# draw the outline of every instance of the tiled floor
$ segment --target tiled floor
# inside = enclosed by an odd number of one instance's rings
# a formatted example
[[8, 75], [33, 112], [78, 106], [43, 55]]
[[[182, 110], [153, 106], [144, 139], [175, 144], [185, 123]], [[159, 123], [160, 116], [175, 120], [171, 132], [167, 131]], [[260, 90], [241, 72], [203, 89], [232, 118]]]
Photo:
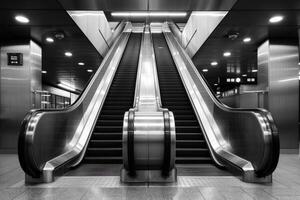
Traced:
[[279, 165], [273, 176], [273, 184], [268, 184], [264, 185], [244, 183], [234, 176], [179, 176], [177, 184], [161, 185], [154, 184], [146, 185], [125, 185], [120, 183], [118, 176], [66, 176], [57, 178], [56, 182], [49, 184], [43, 184], [32, 186], [24, 186], [24, 174], [20, 168], [18, 162], [16, 155], [0, 155], [0, 200], [9, 200], [13, 199], [20, 200], [62, 200], [78, 200], [95, 199], [99, 200], [110, 199], [135, 199], [139, 200], [146, 199], [182, 199], [186, 200], [193, 199], [201, 200], [202, 199], [210, 200], [228, 199], [232, 200], [265, 199], [300, 200], [300, 160], [298, 155], [281, 155]]

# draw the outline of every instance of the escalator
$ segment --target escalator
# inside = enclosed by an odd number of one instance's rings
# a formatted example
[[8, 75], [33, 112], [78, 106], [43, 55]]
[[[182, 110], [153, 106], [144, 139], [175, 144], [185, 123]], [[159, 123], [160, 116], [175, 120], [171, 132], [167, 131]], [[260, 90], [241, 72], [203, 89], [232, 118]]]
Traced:
[[208, 164], [213, 163], [200, 126], [197, 119], [178, 72], [169, 50], [163, 34], [161, 33], [153, 33], [153, 41], [160, 88], [162, 104], [163, 107], [167, 108], [174, 113], [176, 129], [176, 164]]
[[130, 109], [133, 105], [137, 69], [142, 33], [132, 33], [129, 39], [123, 55], [104, 103], [96, 124], [87, 148], [83, 163], [94, 164], [117, 164], [122, 163], [122, 134], [124, 113]]

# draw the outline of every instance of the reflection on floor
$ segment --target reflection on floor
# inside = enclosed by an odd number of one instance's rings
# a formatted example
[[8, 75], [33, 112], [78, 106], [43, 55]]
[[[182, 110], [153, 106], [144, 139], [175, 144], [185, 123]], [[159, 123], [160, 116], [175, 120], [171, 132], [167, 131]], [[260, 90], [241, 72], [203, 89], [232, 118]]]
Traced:
[[[115, 166], [109, 171], [109, 175], [107, 171], [102, 173], [98, 176], [90, 175], [80, 176], [76, 176], [75, 171], [67, 173], [69, 176], [59, 177], [54, 183], [29, 186], [24, 186], [24, 174], [20, 168], [18, 162], [16, 155], [0, 155], [0, 200], [12, 199], [21, 200], [27, 199], [30, 200], [44, 200], [53, 199], [57, 200], [64, 199], [84, 200], [89, 199], [149, 199], [210, 199], [214, 200], [225, 199], [259, 199], [263, 199], [300, 200], [300, 160], [298, 155], [281, 155], [279, 165], [273, 176], [273, 184], [267, 184], [263, 185], [255, 184], [249, 184], [242, 182], [236, 177], [227, 174], [222, 171], [214, 170], [208, 166], [202, 170], [208, 170], [209, 175], [204, 175], [200, 173], [195, 176], [187, 176], [193, 170], [199, 171], [193, 167], [180, 170], [178, 182], [174, 184], [162, 185], [153, 184], [147, 185], [127, 185], [120, 183], [119, 178], [116, 174], [121, 166]], [[88, 166], [93, 168], [96, 166]]]

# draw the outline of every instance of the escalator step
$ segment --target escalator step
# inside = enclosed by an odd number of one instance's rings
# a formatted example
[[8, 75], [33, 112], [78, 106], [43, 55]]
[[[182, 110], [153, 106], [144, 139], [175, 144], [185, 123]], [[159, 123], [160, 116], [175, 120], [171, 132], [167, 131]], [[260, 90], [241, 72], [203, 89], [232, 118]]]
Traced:
[[176, 132], [181, 133], [200, 133], [202, 132], [200, 126], [178, 126], [177, 124], [176, 128]]
[[176, 157], [210, 157], [209, 150], [206, 148], [177, 148], [176, 151]]
[[122, 147], [122, 140], [91, 140], [89, 144], [89, 148], [118, 148]]
[[176, 157], [176, 159], [175, 163], [178, 164], [213, 164], [213, 162], [211, 158], [209, 157]]
[[100, 148], [96, 147], [98, 148], [88, 148], [86, 154], [87, 157], [97, 157], [95, 156], [104, 157], [110, 157], [114, 156], [118, 157], [122, 156], [122, 148], [110, 148], [112, 147], [106, 148]]
[[[174, 63], [163, 34], [153, 34], [154, 50], [155, 52], [156, 60], [162, 103], [163, 107], [168, 109], [174, 113], [176, 129], [176, 163], [187, 164], [212, 163], [207, 145], [204, 139], [201, 128], [200, 126], [182, 82], [179, 74]], [[162, 47], [164, 48], [157, 48]]]
[[106, 158], [100, 157], [85, 157], [84, 160], [85, 163], [92, 164], [122, 164], [123, 162], [123, 161], [122, 157], [104, 157]]
[[207, 146], [205, 140], [177, 140], [176, 143], [176, 148], [207, 148]]
[[129, 110], [133, 105], [136, 77], [140, 46], [141, 38], [141, 33], [132, 33], [129, 38], [128, 42], [110, 88], [97, 121], [84, 158], [84, 162], [96, 164], [122, 164], [122, 142], [123, 120], [125, 112]]
[[122, 140], [122, 132], [114, 133], [115, 132], [105, 133], [94, 132], [91, 138], [93, 140]]

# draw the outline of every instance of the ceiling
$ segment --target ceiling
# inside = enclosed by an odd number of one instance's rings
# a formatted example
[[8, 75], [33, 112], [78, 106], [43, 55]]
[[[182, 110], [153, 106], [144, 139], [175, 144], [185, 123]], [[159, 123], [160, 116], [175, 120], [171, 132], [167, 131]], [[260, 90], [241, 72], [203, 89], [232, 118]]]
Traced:
[[57, 0], [62, 4], [65, 9], [72, 10], [97, 10], [110, 11], [108, 12], [115, 11], [182, 11], [203, 10], [207, 11], [210, 10], [229, 10], [237, 0], [96, 0]]
[[[254, 0], [250, 1], [246, 0], [238, 0], [231, 10], [209, 37], [193, 58], [193, 61], [199, 70], [206, 78], [215, 91], [225, 91], [231, 89], [241, 84], [227, 82], [227, 78], [241, 78], [241, 83], [245, 84], [256, 84], [256, 81], [251, 83], [247, 82], [247, 78], [256, 78], [256, 72], [250, 72], [254, 69], [257, 69], [257, 48], [267, 39], [285, 41], [299, 45], [298, 40], [298, 30], [300, 27], [300, 0], [294, 0], [285, 1], [279, 0]], [[269, 18], [276, 14], [284, 15], [284, 20], [277, 24], [269, 24]], [[222, 55], [226, 50], [232, 53], [231, 57], [226, 58]], [[247, 44], [243, 43], [244, 37], [251, 37], [252, 41]], [[237, 38], [233, 40], [228, 38], [228, 35], [238, 34]], [[213, 61], [217, 61], [219, 65], [214, 67], [209, 64]], [[234, 68], [234, 71], [227, 72], [228, 68]], [[208, 72], [203, 72], [202, 69], [208, 69]], [[247, 77], [243, 77], [242, 74], [247, 74]]]
[[185, 22], [188, 20], [190, 12], [197, 10], [201, 11], [220, 10], [230, 10], [236, 1], [237, 0], [96, 0], [58, 0], [66, 10], [101, 10], [105, 11], [107, 19], [110, 21], [119, 21], [124, 19], [136, 22], [151, 22], [155, 21], [156, 22], [170, 20], [170, 18], [162, 17], [158, 17], [136, 18], [125, 18], [115, 17], [111, 15], [111, 12], [116, 11], [154, 11], [152, 12], [161, 11], [166, 11], [170, 12], [175, 11], [186, 11], [187, 13], [186, 17], [173, 17], [172, 20], [179, 23]]
[[[60, 80], [66, 80], [75, 84], [78, 90], [82, 90], [92, 74], [85, 71], [92, 68], [95, 71], [102, 61], [102, 58], [76, 25], [66, 13], [64, 9], [89, 10], [104, 10], [107, 16], [108, 20], [117, 21], [122, 20], [111, 16], [111, 11], [185, 11], [189, 13], [193, 10], [205, 11], [230, 10], [229, 13], [211, 35], [194, 57], [193, 60], [201, 72], [205, 67], [210, 70], [204, 75], [216, 91], [218, 87], [222, 91], [235, 87], [237, 85], [225, 83], [228, 76], [227, 69], [228, 66], [240, 66], [241, 71], [238, 75], [236, 72], [230, 74], [231, 77], [239, 77], [243, 73], [248, 73], [248, 76], [257, 76], [247, 71], [249, 67], [256, 67], [257, 60], [256, 49], [262, 42], [268, 38], [282, 38], [293, 41], [296, 43], [298, 39], [296, 31], [300, 23], [300, 0], [290, 0], [286, 1], [278, 0], [178, 0], [60, 0], [2, 0], [0, 4], [0, 44], [12, 42], [22, 42], [31, 38], [43, 47], [43, 70], [47, 70], [47, 74], [43, 74], [43, 82], [52, 85], [56, 86]], [[57, 40], [52, 44], [45, 43], [45, 37], [56, 33], [57, 32], [63, 32], [66, 38], [62, 40]], [[278, 25], [269, 25], [268, 18], [274, 14], [284, 14], [285, 20]], [[24, 14], [29, 17], [31, 21], [29, 25], [20, 25], [15, 22], [14, 17], [17, 14]], [[250, 44], [243, 44], [242, 39], [245, 36], [249, 36], [253, 39]], [[231, 33], [239, 33], [237, 40], [230, 40], [227, 36]], [[222, 55], [224, 50], [231, 50], [232, 56], [226, 59]], [[68, 58], [63, 55], [66, 50], [72, 51], [74, 57]], [[176, 23], [185, 23], [190, 15], [185, 18], [175, 19]], [[216, 60], [220, 64], [216, 67], [211, 67], [210, 62]], [[77, 62], [85, 62], [85, 66], [78, 66]], [[220, 80], [220, 84], [217, 87], [212, 85]], [[157, 18], [153, 20], [166, 20]]]
[[[83, 90], [86, 84], [93, 73], [89, 73], [85, 70], [91, 69], [95, 72], [100, 65], [102, 60], [101, 56], [57, 1], [49, 0], [39, 1], [41, 0], [11, 0], [9, 1], [1, 1], [0, 6], [0, 27], [0, 44], [23, 43], [31, 39], [38, 43], [43, 48], [42, 65], [42, 70], [47, 71], [47, 73], [42, 75], [43, 84], [46, 84], [58, 87], [57, 85], [60, 81], [69, 82], [75, 85], [76, 89], [79, 91]], [[26, 16], [30, 19], [30, 23], [26, 25], [19, 24], [13, 19], [16, 14], [21, 14]], [[49, 36], [53, 37], [57, 33], [64, 33], [64, 39], [55, 39], [55, 42], [50, 44], [45, 41], [45, 38]], [[73, 55], [71, 58], [65, 56], [64, 51], [71, 51]], [[78, 66], [77, 62], [84, 62], [85, 66]]]

